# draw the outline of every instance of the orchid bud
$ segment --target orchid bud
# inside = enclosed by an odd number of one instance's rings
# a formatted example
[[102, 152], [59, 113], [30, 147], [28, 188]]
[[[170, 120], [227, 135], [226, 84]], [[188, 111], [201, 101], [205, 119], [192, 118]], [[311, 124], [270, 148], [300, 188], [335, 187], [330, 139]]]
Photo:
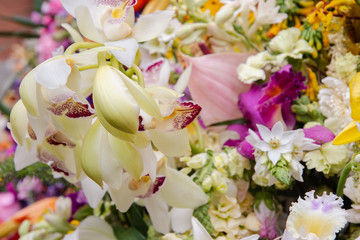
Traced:
[[192, 23], [190, 24], [186, 24], [181, 27], [176, 33], [176, 36], [180, 38], [184, 38], [186, 37], [195, 31], [201, 29], [205, 29], [207, 27], [207, 23]]
[[100, 121], [107, 131], [116, 136], [124, 139], [125, 140], [132, 140], [132, 138], [136, 133], [138, 129], [140, 107], [139, 106], [125, 84], [122, 78], [122, 75], [118, 74], [118, 70], [109, 66], [100, 66], [95, 76], [93, 92], [94, 104]]
[[219, 24], [223, 24], [232, 17], [232, 16], [234, 12], [234, 8], [232, 7], [228, 7], [224, 6], [216, 13], [215, 18], [215, 23]]

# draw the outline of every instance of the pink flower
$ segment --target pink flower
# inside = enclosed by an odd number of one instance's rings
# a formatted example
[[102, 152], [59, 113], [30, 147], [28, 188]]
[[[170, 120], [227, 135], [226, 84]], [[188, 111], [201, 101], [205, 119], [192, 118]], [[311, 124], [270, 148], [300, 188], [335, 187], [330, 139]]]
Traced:
[[315, 143], [319, 144], [323, 144], [329, 142], [330, 142], [335, 138], [335, 134], [329, 129], [325, 127], [320, 125], [317, 125], [310, 128], [304, 129], [303, 128], [305, 136], [307, 138], [309, 138], [315, 140]]
[[1, 193], [0, 194], [0, 222], [7, 220], [9, 218], [19, 210], [20, 210], [20, 205], [16, 198], [15, 194], [11, 192], [3, 192]]
[[264, 202], [265, 201], [261, 201], [260, 206], [259, 204], [258, 208], [255, 207], [254, 211], [261, 224], [260, 235], [261, 237], [273, 239], [277, 237], [276, 228], [276, 224], [277, 216], [276, 212], [269, 209]]
[[40, 179], [35, 177], [31, 177], [27, 176], [22, 180], [18, 182], [17, 186], [18, 194], [18, 198], [21, 200], [28, 200], [28, 199], [33, 193], [35, 196], [40, 194], [42, 192], [43, 188], [43, 187], [42, 183]]
[[297, 98], [301, 90], [305, 89], [304, 83], [305, 77], [301, 76], [301, 72], [296, 73], [291, 67], [291, 65], [286, 65], [279, 71], [274, 73], [271, 77], [269, 83], [263, 86], [253, 85], [249, 91], [239, 95], [239, 109], [244, 113], [245, 118], [249, 120], [253, 128], [258, 124], [264, 125], [270, 129], [276, 122], [281, 121], [285, 123], [288, 129], [293, 129], [296, 122], [295, 116], [291, 110], [291, 102]]
[[237, 106], [237, 98], [240, 93], [248, 92], [250, 86], [239, 81], [237, 77], [236, 68], [240, 63], [244, 63], [249, 55], [247, 54], [225, 53], [223, 54], [210, 54], [199, 57], [185, 57], [185, 61], [190, 65], [192, 65], [192, 72], [189, 83], [189, 90], [194, 101], [202, 107], [202, 111], [200, 115], [204, 122], [207, 126], [215, 123], [242, 118], [243, 115]]

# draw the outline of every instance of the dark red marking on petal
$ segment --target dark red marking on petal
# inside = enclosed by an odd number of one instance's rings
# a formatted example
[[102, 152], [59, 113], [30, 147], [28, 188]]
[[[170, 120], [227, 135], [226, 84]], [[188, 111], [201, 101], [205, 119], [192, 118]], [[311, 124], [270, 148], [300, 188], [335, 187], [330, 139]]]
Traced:
[[139, 116], [139, 124], [138, 131], [145, 131], [145, 127], [142, 122], [143, 122], [143, 120], [142, 116]]
[[171, 115], [176, 114], [175, 118], [173, 120], [173, 127], [176, 129], [182, 129], [189, 125], [199, 114], [201, 110], [200, 106], [192, 102], [182, 102], [175, 106], [174, 113]]
[[68, 147], [72, 148], [76, 146], [76, 144], [71, 141], [65, 134], [59, 131], [55, 130], [55, 131], [50, 134], [50, 135], [46, 137], [46, 140], [49, 144], [57, 146], [58, 145], [68, 146]]
[[88, 104], [84, 104], [76, 101], [72, 98], [70, 98], [70, 99], [64, 102], [56, 104], [51, 104], [53, 105], [47, 109], [52, 112], [54, 114], [59, 116], [64, 115], [70, 118], [75, 118], [88, 117], [93, 115], [94, 111]]

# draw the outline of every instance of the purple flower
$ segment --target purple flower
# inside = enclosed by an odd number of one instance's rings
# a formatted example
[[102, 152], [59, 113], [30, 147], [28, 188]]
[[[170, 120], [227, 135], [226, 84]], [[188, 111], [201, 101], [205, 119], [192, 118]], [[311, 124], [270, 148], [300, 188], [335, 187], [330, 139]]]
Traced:
[[316, 126], [310, 128], [304, 129], [304, 133], [306, 138], [309, 138], [315, 140], [315, 143], [319, 144], [319, 145], [332, 141], [335, 137], [334, 133], [329, 129], [325, 127], [320, 125], [316, 125]]
[[261, 224], [260, 231], [260, 235], [261, 237], [273, 239], [277, 237], [276, 228], [276, 224], [277, 216], [276, 212], [269, 209], [264, 202], [265, 201], [261, 201], [260, 205], [256, 208], [254, 209], [256, 216], [259, 220]]
[[272, 75], [268, 84], [262, 86], [256, 85], [252, 85], [251, 89], [248, 92], [240, 94], [238, 104], [239, 108], [243, 113], [245, 117], [249, 120], [252, 127], [255, 128], [256, 124], [261, 124], [270, 128], [278, 121], [282, 121], [286, 124], [288, 129], [293, 129], [296, 122], [295, 116], [291, 111], [291, 102], [296, 99], [301, 91], [306, 88], [304, 84], [305, 77], [302, 76], [301, 72], [296, 73], [291, 67], [291, 65], [286, 65], [280, 70]]

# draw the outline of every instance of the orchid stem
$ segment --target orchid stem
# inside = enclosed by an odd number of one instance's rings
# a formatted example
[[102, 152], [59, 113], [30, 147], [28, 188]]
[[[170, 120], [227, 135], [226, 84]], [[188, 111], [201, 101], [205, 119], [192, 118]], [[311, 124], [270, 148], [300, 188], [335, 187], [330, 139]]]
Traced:
[[97, 64], [90, 64], [92, 65], [87, 65], [78, 67], [78, 70], [81, 71], [92, 69], [98, 68], [100, 66]]
[[107, 65], [106, 56], [106, 52], [102, 51], [104, 52], [99, 52], [97, 58], [98, 62], [98, 66], [102, 66]]
[[198, 149], [202, 152], [204, 152], [205, 151], [204, 142], [203, 136], [201, 132], [201, 128], [198, 122], [199, 121], [194, 121], [193, 124], [196, 130], [197, 135], [198, 139]]
[[94, 48], [104, 46], [103, 44], [94, 42], [78, 42], [69, 46], [64, 53], [64, 55], [70, 55], [74, 53], [78, 50], [81, 49], [90, 48]]
[[137, 76], [137, 80], [139, 85], [144, 88], [145, 86], [144, 76], [143, 75], [141, 70], [137, 65], [133, 65], [131, 68]]
[[353, 165], [354, 165], [354, 162], [351, 160], [343, 169], [341, 173], [337, 187], [336, 195], [340, 197], [343, 197], [343, 191], [345, 184], [347, 178], [351, 170]]
[[129, 69], [125, 71], [125, 73], [130, 79], [134, 73], [134, 69], [133, 68], [129, 68]]
[[110, 62], [112, 66], [118, 69], [120, 68], [120, 64], [118, 60], [113, 56], [110, 58]]

